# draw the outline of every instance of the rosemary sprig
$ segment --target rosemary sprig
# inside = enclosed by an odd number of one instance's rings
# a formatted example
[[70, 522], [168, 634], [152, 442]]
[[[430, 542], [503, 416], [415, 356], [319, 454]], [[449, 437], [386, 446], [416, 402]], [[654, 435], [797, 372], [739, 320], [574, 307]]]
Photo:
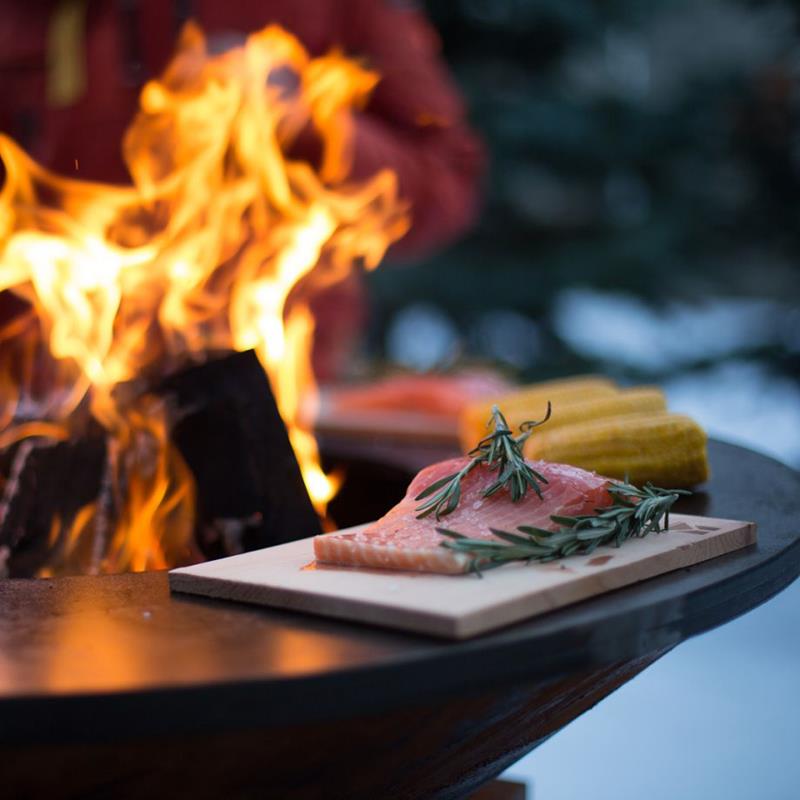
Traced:
[[452, 512], [458, 505], [461, 495], [461, 480], [480, 463], [481, 459], [473, 458], [459, 471], [434, 482], [414, 498], [418, 500], [429, 499], [416, 508], [418, 518], [423, 518], [434, 512], [437, 520], [441, 517]]
[[493, 427], [493, 432], [483, 439], [467, 454], [473, 458], [460, 470], [436, 481], [422, 491], [414, 500], [426, 500], [416, 508], [418, 519], [433, 513], [437, 520], [455, 510], [461, 498], [461, 481], [479, 464], [484, 464], [491, 470], [498, 471], [497, 479], [483, 491], [483, 496], [488, 497], [505, 488], [510, 491], [512, 502], [521, 501], [530, 487], [541, 498], [541, 484], [547, 484], [547, 479], [527, 464], [522, 452], [522, 446], [535, 428], [548, 420], [551, 414], [551, 406], [549, 402], [543, 420], [523, 422], [520, 426], [520, 434], [515, 437], [504, 416], [496, 405], [492, 407], [491, 417], [488, 424]]
[[611, 506], [597, 509], [595, 514], [575, 516], [551, 516], [552, 520], [561, 527], [553, 531], [525, 525], [517, 527], [518, 534], [491, 528], [496, 540], [470, 539], [455, 531], [440, 527], [436, 531], [450, 539], [442, 542], [441, 546], [471, 556], [470, 571], [478, 572], [514, 561], [529, 561], [547, 562], [577, 554], [588, 555], [601, 545], [614, 545], [618, 547], [631, 537], [642, 538], [653, 532], [665, 530], [669, 524], [669, 511], [680, 495], [692, 494], [686, 490], [656, 488], [648, 483], [642, 489], [625, 482], [609, 485], [608, 491], [615, 501]]

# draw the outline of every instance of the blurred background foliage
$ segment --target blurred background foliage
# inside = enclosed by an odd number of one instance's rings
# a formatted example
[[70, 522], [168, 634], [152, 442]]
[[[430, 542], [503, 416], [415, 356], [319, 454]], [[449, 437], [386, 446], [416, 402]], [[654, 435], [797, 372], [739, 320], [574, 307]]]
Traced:
[[366, 356], [417, 370], [440, 369], [471, 361], [492, 362], [524, 381], [584, 371], [606, 371], [624, 382], [652, 382], [664, 385], [674, 408], [694, 414], [713, 434], [748, 443], [800, 467], [800, 23], [800, 14], [793, 4], [736, 0], [604, 0], [429, 0], [424, 6], [441, 37], [443, 52], [465, 94], [473, 123], [485, 140], [490, 156], [483, 211], [477, 227], [457, 245], [415, 265], [384, 267], [368, 277], [374, 309]]

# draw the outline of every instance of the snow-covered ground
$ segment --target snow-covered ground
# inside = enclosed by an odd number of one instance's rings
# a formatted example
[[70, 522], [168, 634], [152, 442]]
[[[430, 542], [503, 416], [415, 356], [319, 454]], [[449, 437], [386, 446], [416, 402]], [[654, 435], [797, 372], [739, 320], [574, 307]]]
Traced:
[[682, 644], [508, 770], [505, 777], [527, 781], [530, 800], [695, 800], [798, 800], [800, 790], [800, 580], [767, 603], [728, 624]]

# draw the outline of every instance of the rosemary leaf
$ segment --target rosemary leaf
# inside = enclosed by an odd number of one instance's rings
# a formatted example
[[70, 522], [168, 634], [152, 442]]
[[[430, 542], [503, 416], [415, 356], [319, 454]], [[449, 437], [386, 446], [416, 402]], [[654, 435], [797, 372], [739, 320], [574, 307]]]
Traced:
[[553, 515], [550, 519], [560, 527], [553, 531], [527, 525], [518, 526], [515, 533], [494, 529], [490, 529], [496, 538], [491, 540], [471, 539], [455, 531], [440, 527], [435, 530], [447, 538], [440, 546], [470, 555], [470, 571], [478, 572], [514, 561], [532, 561], [547, 562], [577, 554], [588, 555], [601, 545], [621, 545], [633, 536], [639, 538], [664, 530], [668, 525], [668, 513], [680, 495], [690, 494], [687, 490], [661, 489], [648, 484], [640, 488], [623, 482], [609, 484], [608, 491], [614, 500], [613, 505], [598, 509], [591, 515], [569, 516]]
[[530, 537], [524, 537], [519, 535], [496, 529], [491, 529], [491, 532], [497, 537], [512, 544], [527, 546], [530, 546]]
[[489, 424], [492, 428], [492, 433], [480, 441], [469, 454], [471, 460], [458, 472], [440, 479], [424, 489], [415, 499], [427, 501], [416, 507], [417, 519], [433, 514], [437, 520], [451, 513], [457, 508], [461, 498], [461, 482], [471, 470], [479, 464], [485, 465], [489, 470], [497, 472], [497, 477], [483, 492], [483, 497], [489, 497], [502, 490], [508, 491], [514, 503], [523, 499], [530, 488], [541, 498], [541, 487], [548, 482], [545, 477], [530, 467], [525, 460], [522, 450], [523, 445], [534, 429], [548, 420], [551, 414], [551, 406], [549, 402], [543, 420], [522, 422], [519, 435], [514, 436], [504, 416], [497, 406], [493, 406]]
[[416, 496], [415, 500], [420, 500], [429, 496], [435, 492], [436, 490], [441, 488], [453, 481], [457, 476], [456, 472], [433, 483]]
[[474, 459], [458, 472], [437, 481], [432, 484], [415, 497], [415, 501], [429, 498], [426, 502], [417, 507], [417, 518], [423, 518], [433, 513], [438, 521], [440, 517], [450, 513], [456, 508], [461, 496], [461, 481], [479, 462]]

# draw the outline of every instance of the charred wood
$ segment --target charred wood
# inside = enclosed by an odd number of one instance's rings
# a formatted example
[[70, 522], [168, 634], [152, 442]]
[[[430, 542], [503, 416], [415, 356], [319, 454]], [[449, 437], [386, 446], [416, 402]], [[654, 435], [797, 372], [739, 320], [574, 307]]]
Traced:
[[[126, 386], [117, 401], [133, 405], [145, 394], [155, 394], [168, 404], [171, 438], [190, 468], [196, 483], [196, 544], [207, 559], [281, 543], [320, 533], [320, 524], [308, 496], [284, 423], [280, 416], [265, 373], [253, 352], [229, 354], [178, 372], [154, 386], [149, 380]], [[92, 421], [73, 438], [63, 442], [36, 436], [24, 439], [0, 452], [0, 576], [29, 577], [56, 561], [79, 511], [92, 502], [91, 526], [78, 561], [83, 571], [99, 570], [118, 512], [111, 476], [113, 464], [105, 430]], [[124, 469], [116, 489], [125, 490]]]
[[280, 416], [267, 377], [253, 351], [230, 354], [180, 372], [163, 381], [156, 393], [169, 400], [173, 420], [172, 437], [195, 477], [197, 488], [197, 542], [207, 558], [279, 544], [320, 533], [320, 523], [310, 501], [284, 424]]
[[68, 530], [78, 511], [98, 497], [106, 456], [106, 441], [104, 433], [97, 426], [77, 440], [60, 441], [39, 437], [25, 439], [6, 449], [0, 460], [0, 473], [4, 478], [0, 495], [0, 574], [12, 577], [29, 577], [35, 575], [48, 561], [59, 547], [61, 536]]

